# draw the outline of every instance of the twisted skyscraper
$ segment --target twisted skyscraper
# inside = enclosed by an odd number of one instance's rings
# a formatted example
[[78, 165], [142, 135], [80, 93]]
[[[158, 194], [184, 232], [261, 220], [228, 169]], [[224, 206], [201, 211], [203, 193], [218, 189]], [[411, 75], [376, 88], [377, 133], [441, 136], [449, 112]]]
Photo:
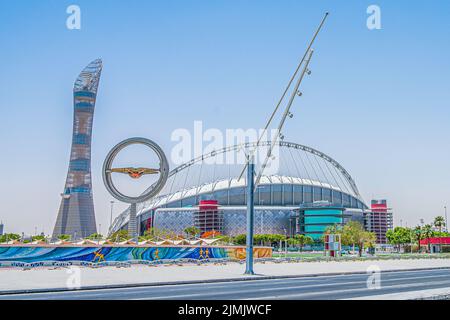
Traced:
[[72, 145], [68, 172], [59, 210], [53, 234], [54, 238], [62, 234], [68, 234], [75, 238], [88, 236], [96, 232], [96, 225], [92, 191], [91, 174], [91, 144], [93, 117], [95, 106], [97, 91], [102, 68], [102, 61], [98, 59], [90, 63], [80, 74], [75, 82], [73, 91], [74, 97], [74, 112]]

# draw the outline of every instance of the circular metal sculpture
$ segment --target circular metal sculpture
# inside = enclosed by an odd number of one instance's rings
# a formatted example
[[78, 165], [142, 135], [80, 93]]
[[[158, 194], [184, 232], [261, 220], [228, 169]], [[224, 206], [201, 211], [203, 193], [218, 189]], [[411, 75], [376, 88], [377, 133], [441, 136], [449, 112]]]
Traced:
[[[114, 146], [108, 154], [104, 162], [102, 172], [104, 184], [109, 192], [117, 199], [124, 202], [134, 204], [146, 201], [157, 194], [164, 186], [167, 180], [169, 172], [169, 168], [167, 159], [161, 148], [154, 142], [145, 138], [136, 137], [127, 139]], [[136, 168], [131, 167], [121, 168], [112, 168], [113, 161], [119, 152], [126, 147], [133, 144], [141, 144], [146, 146], [153, 150], [157, 155], [159, 159], [159, 168], [146, 168], [142, 167]], [[136, 197], [128, 196], [120, 192], [115, 186], [112, 180], [112, 173], [120, 173], [127, 174], [134, 179], [138, 179], [147, 174], [159, 174], [158, 180], [153, 184], [142, 194]]]

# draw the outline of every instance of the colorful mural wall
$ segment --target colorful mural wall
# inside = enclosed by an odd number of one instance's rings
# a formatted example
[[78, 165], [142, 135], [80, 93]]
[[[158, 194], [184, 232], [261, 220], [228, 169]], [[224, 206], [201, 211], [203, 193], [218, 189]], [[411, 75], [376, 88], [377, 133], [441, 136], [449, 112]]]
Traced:
[[[134, 246], [19, 246], [15, 245], [13, 246], [0, 246], [0, 262], [9, 262], [13, 261], [18, 262], [32, 263], [50, 261], [58, 261], [62, 262], [77, 261], [92, 262], [96, 263], [105, 261], [118, 262], [137, 261], [135, 260], [149, 261], [185, 259], [205, 260], [208, 259], [245, 259], [245, 247], [230, 247], [208, 246], [200, 247], [178, 246], [154, 246], [150, 247]], [[255, 258], [267, 258], [272, 257], [272, 248], [262, 247], [254, 247], [254, 254]]]

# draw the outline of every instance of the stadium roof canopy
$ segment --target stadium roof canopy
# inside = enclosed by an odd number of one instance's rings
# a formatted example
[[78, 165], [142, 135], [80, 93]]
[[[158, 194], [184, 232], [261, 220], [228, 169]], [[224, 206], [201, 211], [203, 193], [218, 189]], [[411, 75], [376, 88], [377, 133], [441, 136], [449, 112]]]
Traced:
[[[144, 203], [138, 204], [138, 212], [141, 214], [150, 210], [163, 207], [170, 207], [175, 203], [180, 203], [184, 199], [189, 199], [203, 196], [224, 190], [239, 189], [246, 187], [246, 177], [245, 173], [239, 180], [239, 175], [244, 167], [246, 155], [255, 149], [255, 167], [256, 173], [261, 172], [261, 165], [267, 152], [270, 141], [261, 141], [256, 149], [256, 142], [238, 144], [209, 152], [180, 165], [170, 171], [168, 180], [165, 186], [157, 196]], [[328, 190], [333, 190], [349, 196], [366, 207], [354, 180], [343, 166], [329, 156], [313, 148], [292, 142], [278, 141], [272, 157], [263, 173], [259, 182], [259, 186], [280, 184], [285, 185], [296, 185], [316, 187]], [[116, 231], [128, 221], [129, 208], [116, 217], [110, 232]]]

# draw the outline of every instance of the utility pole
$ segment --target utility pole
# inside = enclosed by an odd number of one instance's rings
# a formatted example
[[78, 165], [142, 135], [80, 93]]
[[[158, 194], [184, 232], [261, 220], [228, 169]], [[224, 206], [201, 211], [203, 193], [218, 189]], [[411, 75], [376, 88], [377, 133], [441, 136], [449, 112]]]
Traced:
[[253, 266], [253, 245], [254, 223], [254, 161], [252, 157], [248, 162], [247, 171], [247, 222], [246, 245], [246, 267], [245, 274], [254, 275]]
[[444, 205], [445, 219], [445, 223], [446, 231], [448, 232], [449, 229], [448, 228], [447, 212], [447, 207], [445, 206]]
[[135, 240], [136, 244], [138, 243], [137, 228], [137, 216], [136, 218], [137, 212], [137, 204], [135, 203], [131, 203], [130, 206], [130, 214], [128, 228], [128, 233], [129, 237], [133, 240]]

